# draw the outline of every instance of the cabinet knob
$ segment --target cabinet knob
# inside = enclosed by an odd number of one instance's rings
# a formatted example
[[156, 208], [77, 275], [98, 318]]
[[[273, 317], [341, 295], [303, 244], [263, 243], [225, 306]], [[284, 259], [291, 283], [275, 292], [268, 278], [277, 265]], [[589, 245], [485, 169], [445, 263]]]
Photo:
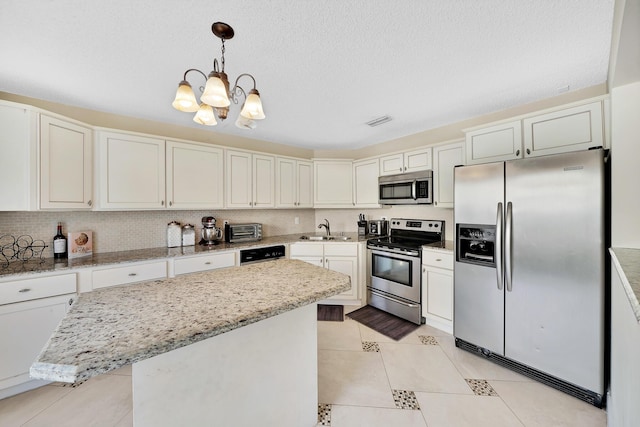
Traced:
[[434, 205], [437, 206], [438, 202], [436, 201], [435, 200]]
[[443, 260], [441, 259], [437, 258], [439, 259], [435, 259], [435, 261], [439, 262]]
[[92, 200], [90, 200], [87, 202], [88, 206], [92, 206]]
[[137, 273], [129, 273], [128, 276], [133, 277], [137, 276]]
[[520, 154], [520, 150], [517, 150], [515, 154], [517, 155], [515, 156], [519, 156]]
[[20, 293], [24, 293], [29, 292], [32, 290], [29, 288], [25, 288], [21, 289], [18, 292]]
[[211, 263], [212, 262], [208, 261], [203, 264], [207, 265], [210, 265]]
[[161, 206], [164, 206], [164, 200], [161, 201]]
[[169, 206], [172, 206], [173, 204], [173, 203], [171, 200], [169, 203]]
[[69, 305], [72, 305], [74, 301], [73, 297], [72, 299], [71, 297], [68, 302]]
[[407, 169], [406, 165], [404, 168], [404, 171], [408, 170]]
[[526, 150], [527, 155], [530, 155], [531, 153], [530, 149], [528, 147]]

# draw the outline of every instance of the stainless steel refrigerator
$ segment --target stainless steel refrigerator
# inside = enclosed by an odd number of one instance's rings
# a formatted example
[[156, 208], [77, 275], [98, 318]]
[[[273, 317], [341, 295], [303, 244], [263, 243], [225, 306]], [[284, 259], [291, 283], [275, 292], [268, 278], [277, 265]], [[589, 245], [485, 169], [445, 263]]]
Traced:
[[606, 151], [593, 150], [486, 164], [455, 167], [454, 213], [456, 232], [456, 257], [454, 273], [454, 333], [457, 346], [473, 352], [562, 390], [598, 406], [602, 405], [605, 377], [605, 171]]

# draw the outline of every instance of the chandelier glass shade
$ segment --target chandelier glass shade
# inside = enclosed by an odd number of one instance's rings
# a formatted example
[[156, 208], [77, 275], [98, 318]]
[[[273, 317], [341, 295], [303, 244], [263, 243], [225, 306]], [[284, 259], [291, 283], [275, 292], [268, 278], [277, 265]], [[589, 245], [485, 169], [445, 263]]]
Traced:
[[[225, 23], [217, 22], [212, 25], [212, 31], [222, 42], [221, 69], [218, 69], [218, 60], [214, 57], [213, 70], [208, 75], [197, 69], [188, 69], [184, 74], [183, 80], [179, 83], [175, 98], [172, 105], [175, 109], [185, 112], [197, 112], [193, 119], [197, 123], [208, 126], [213, 126], [217, 124], [216, 117], [220, 120], [226, 120], [231, 104], [239, 104], [239, 98], [244, 96], [244, 102], [240, 113], [235, 123], [237, 127], [245, 129], [254, 129], [256, 125], [255, 120], [263, 120], [265, 116], [255, 79], [251, 74], [243, 73], [236, 78], [234, 85], [231, 89], [227, 75], [224, 71], [225, 61], [224, 55], [225, 51], [225, 40], [232, 38], [234, 34], [233, 29]], [[206, 82], [204, 87], [198, 87], [202, 93], [199, 104], [191, 86], [187, 79], [187, 75], [191, 72], [195, 72], [201, 75]], [[248, 93], [237, 83], [243, 76], [252, 79], [253, 87]]]

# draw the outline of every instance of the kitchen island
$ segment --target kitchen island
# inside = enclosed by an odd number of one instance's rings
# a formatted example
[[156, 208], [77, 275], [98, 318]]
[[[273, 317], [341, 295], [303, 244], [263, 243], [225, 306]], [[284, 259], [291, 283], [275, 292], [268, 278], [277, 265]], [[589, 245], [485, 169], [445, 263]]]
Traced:
[[350, 280], [348, 276], [299, 261], [283, 259], [125, 286], [108, 288], [80, 295], [30, 370], [33, 377], [52, 381], [77, 382], [128, 364], [133, 364], [134, 423], [141, 426], [154, 425], [315, 425], [317, 413], [317, 373], [316, 302], [350, 288]]

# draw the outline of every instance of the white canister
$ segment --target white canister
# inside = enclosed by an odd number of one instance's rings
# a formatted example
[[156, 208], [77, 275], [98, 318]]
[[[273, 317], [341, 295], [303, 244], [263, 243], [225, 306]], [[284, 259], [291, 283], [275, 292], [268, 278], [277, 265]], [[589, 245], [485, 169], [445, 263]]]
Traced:
[[167, 247], [177, 247], [181, 246], [181, 228], [180, 223], [176, 222], [177, 221], [173, 221], [168, 224], [167, 229]]
[[189, 224], [185, 224], [182, 228], [182, 246], [194, 246], [195, 244], [195, 229], [193, 225]]

